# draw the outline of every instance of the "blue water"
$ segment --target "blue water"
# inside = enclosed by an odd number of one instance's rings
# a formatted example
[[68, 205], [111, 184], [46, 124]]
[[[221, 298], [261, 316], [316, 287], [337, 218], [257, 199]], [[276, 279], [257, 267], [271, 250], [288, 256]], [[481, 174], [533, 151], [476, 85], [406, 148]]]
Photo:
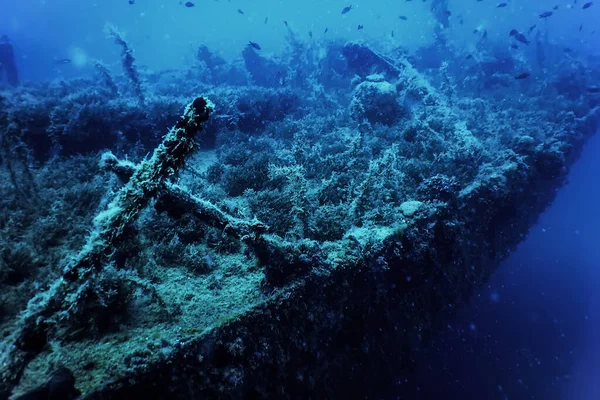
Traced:
[[[526, 239], [493, 276], [488, 285], [477, 293], [470, 304], [419, 355], [420, 361], [415, 372], [400, 377], [385, 398], [460, 399], [548, 399], [583, 400], [600, 399], [600, 206], [600, 136], [591, 140], [569, 176], [569, 183], [561, 190], [552, 206], [543, 214]], [[195, 0], [195, 7], [185, 7], [177, 0], [137, 0], [131, 5], [125, 0], [0, 0], [0, 34], [7, 34], [14, 45], [22, 81], [29, 81], [92, 75], [96, 59], [116, 70], [120, 69], [120, 50], [104, 33], [105, 24], [110, 23], [121, 29], [135, 53], [137, 64], [150, 71], [187, 67], [194, 63], [197, 45], [204, 44], [229, 60], [237, 60], [248, 41], [259, 43], [264, 54], [276, 54], [285, 48], [286, 22], [303, 41], [337, 40], [376, 40], [383, 49], [401, 45], [412, 51], [431, 42], [436, 23], [429, 12], [430, 1], [353, 0], [351, 11], [343, 15], [340, 11], [351, 3], [345, 0], [305, 0], [301, 2], [266, 0]], [[477, 37], [472, 31], [486, 31], [490, 41], [509, 47], [509, 29], [525, 31], [534, 24], [546, 33], [548, 41], [573, 50], [580, 59], [600, 59], [600, 48], [596, 26], [600, 16], [600, 3], [582, 10], [583, 1], [513, 0], [505, 8], [497, 8], [499, 1], [449, 0], [448, 8], [452, 13], [448, 38], [454, 46], [463, 46], [466, 54], [476, 45]], [[537, 15], [556, 6], [552, 18], [541, 20]], [[522, 47], [522, 55], [532, 57], [533, 49]], [[72, 60], [69, 64], [57, 63], [62, 59]]]
[[[429, 11], [431, 1], [357, 0], [306, 0], [299, 2], [276, 0], [196, 0], [194, 8], [186, 8], [177, 0], [135, 0], [135, 4], [129, 5], [127, 0], [0, 0], [0, 30], [11, 37], [18, 53], [22, 75], [28, 79], [46, 79], [50, 77], [84, 74], [93, 70], [93, 60], [100, 60], [107, 64], [119, 65], [119, 50], [103, 32], [106, 23], [110, 23], [122, 30], [140, 63], [152, 70], [189, 66], [194, 60], [196, 46], [203, 44], [230, 60], [240, 57], [240, 52], [249, 40], [260, 43], [265, 53], [277, 53], [284, 49], [287, 29], [284, 20], [302, 40], [340, 39], [349, 40], [359, 39], [376, 40], [382, 47], [403, 45], [411, 51], [432, 41], [435, 24]], [[509, 44], [508, 33], [512, 28], [525, 32], [533, 23], [549, 32], [550, 40], [577, 50], [582, 55], [599, 53], [595, 25], [600, 15], [600, 7], [593, 6], [585, 10], [581, 9], [584, 0], [554, 1], [510, 1], [506, 8], [497, 9], [498, 0], [449, 0], [451, 28], [447, 33], [450, 39], [466, 49], [473, 47], [478, 39], [473, 34], [474, 28], [485, 29], [491, 41]], [[551, 18], [540, 20], [537, 15], [556, 5], [560, 6]], [[67, 66], [56, 64], [55, 59], [72, 58], [75, 62]], [[342, 16], [341, 10], [350, 3], [354, 8]], [[398, 20], [400, 15], [406, 16], [408, 20]], [[356, 30], [359, 24], [364, 26], [363, 30]], [[313, 39], [308, 36], [313, 31]]]
[[469, 305], [421, 355], [424, 360], [414, 374], [399, 377], [396, 386], [390, 390], [389, 399], [490, 399], [591, 400], [600, 398], [600, 255], [597, 250], [600, 242], [600, 185], [597, 180], [600, 175], [600, 135], [595, 135], [569, 175], [569, 182], [559, 193], [552, 206], [543, 214], [526, 239], [493, 276], [488, 285], [477, 293]]

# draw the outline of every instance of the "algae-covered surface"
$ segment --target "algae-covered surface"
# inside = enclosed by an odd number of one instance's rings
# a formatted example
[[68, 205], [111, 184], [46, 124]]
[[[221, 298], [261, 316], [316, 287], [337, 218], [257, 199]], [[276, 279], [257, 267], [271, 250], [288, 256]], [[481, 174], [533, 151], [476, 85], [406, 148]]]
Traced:
[[386, 382], [418, 361], [415, 352], [483, 283], [524, 236], [564, 182], [565, 175], [600, 119], [600, 98], [591, 84], [600, 74], [573, 59], [547, 67], [542, 79], [516, 80], [506, 61], [525, 68], [526, 60], [488, 55], [485, 68], [444, 46], [438, 48], [447, 61], [429, 69], [423, 57], [352, 42], [306, 44], [291, 37], [286, 53], [273, 59], [248, 45], [241, 61], [224, 61], [203, 46], [198, 52], [198, 63], [187, 70], [151, 73], [138, 71], [124, 60], [125, 75], [99, 68], [97, 77], [26, 84], [0, 92], [0, 374], [0, 398], [16, 399], [27, 393], [50, 391], [50, 381], [82, 399], [138, 398], [322, 398], [372, 395], [372, 383]]

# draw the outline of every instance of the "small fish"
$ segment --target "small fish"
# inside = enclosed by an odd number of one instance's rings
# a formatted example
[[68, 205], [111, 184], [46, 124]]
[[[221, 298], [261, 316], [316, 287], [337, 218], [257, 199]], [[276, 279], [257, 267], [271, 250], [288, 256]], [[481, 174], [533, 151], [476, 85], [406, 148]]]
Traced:
[[518, 45], [513, 43], [512, 45], [511, 43], [511, 48], [517, 50], [515, 49], [519, 49], [519, 46]]
[[582, 7], [582, 9], [586, 9], [590, 7], [595, 3], [592, 2], [589, 2], [585, 3]]
[[135, 4], [135, 0], [129, 0], [128, 3], [128, 4], [132, 5]]
[[267, 16], [264, 20], [264, 24], [267, 24], [268, 22], [268, 18]]
[[568, 54], [574, 53], [573, 52], [573, 50], [572, 49], [567, 47], [568, 48], [564, 48], [563, 51]]
[[254, 42], [250, 41], [249, 42], [249, 46], [251, 46], [253, 48], [257, 50], [261, 50], [261, 46], [258, 44]]
[[554, 11], [558, 10], [559, 8], [558, 4], [557, 6], [556, 4], [553, 8]]
[[472, 54], [468, 54], [465, 58], [465, 60], [468, 60], [473, 58], [473, 55]]
[[600, 93], [600, 87], [596, 86], [589, 86], [587, 89], [588, 93], [596, 94]]
[[287, 21], [288, 20], [284, 20], [283, 22], [286, 27], [289, 27], [289, 25]]
[[515, 29], [512, 29], [509, 34], [509, 36], [513, 37], [518, 41], [527, 45], [529, 45], [530, 42], [529, 41], [523, 34], [519, 32]]
[[503, 8], [507, 6], [509, 4], [505, 2], [503, 2], [498, 4], [497, 4], [496, 8]]
[[400, 18], [398, 19], [405, 21], [408, 19], [406, 16], [402, 15], [398, 17]]
[[515, 80], [519, 80], [528, 78], [530, 75], [530, 73], [526, 72], [524, 72], [514, 77]]
[[347, 6], [342, 9], [341, 14], [345, 14], [352, 10], [352, 5], [348, 6]]
[[547, 11], [545, 12], [544, 12], [540, 14], [539, 13], [539, 18], [542, 19], [548, 18], [549, 17], [553, 15], [553, 12], [551, 11]]
[[580, 24], [578, 31], [581, 32], [583, 28], [583, 24]]
[[73, 61], [71, 59], [67, 58], [62, 58], [64, 59], [59, 59], [55, 61], [55, 63], [60, 64], [69, 64]]
[[535, 23], [534, 25], [531, 26], [528, 30], [528, 34], [531, 34], [536, 27]]
[[325, 35], [328, 31], [328, 28], [325, 28], [324, 33]]
[[359, 24], [357, 28], [359, 30], [365, 29], [364, 28], [364, 26]]
[[193, 2], [189, 1], [188, 0], [185, 4], [184, 2], [184, 6], [188, 8], [196, 7], [195, 6], [195, 4]]
[[391, 37], [394, 37], [394, 32], [392, 29], [391, 33]]
[[311, 31], [309, 31], [308, 34], [311, 39], [313, 38], [313, 32]]
[[237, 9], [237, 12], [242, 15], [244, 15], [245, 14], [243, 10], [239, 9]]

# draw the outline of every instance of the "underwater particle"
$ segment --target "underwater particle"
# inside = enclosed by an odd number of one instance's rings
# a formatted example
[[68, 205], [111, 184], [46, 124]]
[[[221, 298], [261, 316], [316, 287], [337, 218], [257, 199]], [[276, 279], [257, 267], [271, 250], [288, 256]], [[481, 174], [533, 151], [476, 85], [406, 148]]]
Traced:
[[189, 1], [184, 4], [185, 7], [190, 8], [195, 7], [195, 4], [192, 2]]
[[548, 18], [553, 15], [553, 12], [551, 11], [547, 11], [545, 12], [544, 12], [540, 14], [539, 13], [539, 17], [540, 19], [544, 19]]
[[261, 50], [261, 46], [255, 42], [249, 41], [248, 45], [257, 50]]
[[529, 72], [525, 72], [515, 76], [514, 79], [516, 80], [520, 80], [528, 78], [530, 75], [530, 73]]
[[582, 9], [586, 9], [590, 7], [595, 3], [592, 2], [589, 2], [585, 3], [582, 7]]
[[500, 295], [498, 291], [497, 290], [493, 290], [490, 294], [489, 296], [490, 302], [495, 304], [499, 303], [500, 299]]
[[341, 14], [345, 14], [352, 10], [352, 5], [348, 6], [347, 6], [342, 9]]
[[498, 4], [497, 4], [496, 8], [505, 8], [508, 4], [509, 3], [503, 2]]
[[73, 61], [72, 60], [68, 58], [65, 58], [61, 59], [55, 60], [55, 63], [58, 64], [69, 64]]

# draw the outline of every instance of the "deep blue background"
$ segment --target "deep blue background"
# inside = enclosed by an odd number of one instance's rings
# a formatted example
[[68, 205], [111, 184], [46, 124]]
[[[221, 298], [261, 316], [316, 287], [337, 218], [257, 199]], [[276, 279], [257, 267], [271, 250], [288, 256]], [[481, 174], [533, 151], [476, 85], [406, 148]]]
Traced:
[[399, 378], [396, 386], [386, 398], [413, 399], [492, 399], [593, 400], [600, 399], [600, 258], [598, 250], [600, 243], [600, 135], [596, 135], [587, 145], [581, 157], [571, 170], [568, 184], [560, 190], [552, 206], [543, 214], [526, 239], [492, 277], [489, 283], [425, 350], [419, 353], [417, 372]]

